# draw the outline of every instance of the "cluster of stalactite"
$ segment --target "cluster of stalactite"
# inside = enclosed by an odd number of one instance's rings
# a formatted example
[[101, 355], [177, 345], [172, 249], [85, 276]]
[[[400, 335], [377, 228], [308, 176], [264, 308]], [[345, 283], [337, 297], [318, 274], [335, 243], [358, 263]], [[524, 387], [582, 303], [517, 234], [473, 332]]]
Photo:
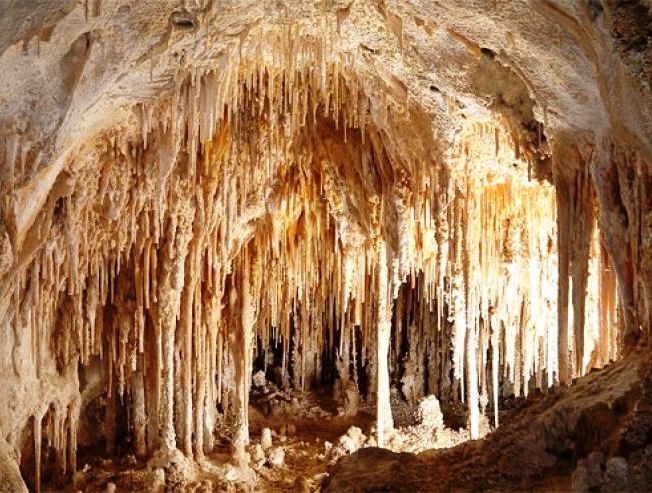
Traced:
[[[87, 366], [98, 356], [104, 370], [107, 400], [105, 427], [107, 448], [113, 448], [117, 408], [127, 394], [136, 454], [144, 457], [160, 449], [178, 449], [197, 459], [213, 449], [219, 406], [232, 418], [234, 451], [239, 456], [248, 440], [248, 397], [255, 349], [271, 352], [281, 345], [280, 373], [298, 389], [309, 390], [332, 360], [342, 380], [358, 382], [358, 368], [366, 367], [368, 386], [377, 399], [379, 444], [391, 424], [390, 375], [401, 376], [405, 395], [414, 402], [423, 392], [452, 393], [469, 404], [472, 436], [478, 436], [479, 414], [492, 401], [497, 423], [500, 387], [519, 395], [564, 379], [569, 346], [576, 356], [572, 376], [617, 356], [615, 278], [596, 232], [594, 214], [587, 217], [581, 252], [585, 275], [573, 278], [573, 323], [555, 316], [560, 302], [568, 304], [567, 266], [569, 226], [556, 209], [568, 204], [551, 185], [531, 181], [513, 171], [487, 180], [468, 150], [455, 157], [456, 168], [447, 167], [446, 156], [419, 158], [421, 148], [435, 145], [429, 132], [409, 126], [415, 111], [403, 97], [404, 88], [392, 79], [381, 84], [357, 71], [352, 61], [331, 58], [322, 39], [300, 38], [288, 28], [287, 37], [246, 50], [250, 58], [235, 51], [220, 66], [180, 74], [170, 101], [136, 108], [141, 135], [114, 133], [95, 147], [97, 167], [71, 165], [56, 181], [45, 208], [24, 240], [2, 294], [11, 300], [2, 316], [21, 342], [28, 345], [37, 379], [51, 351], [61, 373]], [[80, 395], [66, 403], [46, 435], [63, 468], [74, 472]], [[34, 421], [36, 474], [39, 478], [43, 411]], [[514, 147], [508, 132], [488, 132], [495, 136], [493, 149]], [[557, 236], [565, 251], [557, 265]], [[369, 96], [374, 90], [388, 95], [387, 101]], [[592, 204], [590, 196], [574, 200]]]
[[488, 403], [492, 402], [495, 424], [498, 425], [498, 405], [502, 395], [527, 395], [530, 390], [547, 388], [559, 380], [559, 358], [569, 354], [577, 355], [579, 363], [573, 367], [573, 376], [579, 376], [614, 359], [618, 353], [616, 294], [616, 280], [597, 230], [593, 230], [588, 260], [590, 274], [586, 289], [585, 324], [578, 330], [572, 330], [563, 345], [558, 343], [557, 307], [558, 291], [558, 264], [555, 237], [557, 224], [554, 188], [540, 184], [519, 186], [509, 182], [475, 188], [467, 182], [467, 186], [457, 189], [451, 208], [450, 223], [453, 229], [448, 240], [451, 257], [440, 285], [429, 282], [427, 270], [421, 270], [404, 285], [395, 303], [393, 346], [393, 358], [396, 376], [403, 383], [403, 394], [414, 404], [426, 393], [479, 403], [483, 414]]

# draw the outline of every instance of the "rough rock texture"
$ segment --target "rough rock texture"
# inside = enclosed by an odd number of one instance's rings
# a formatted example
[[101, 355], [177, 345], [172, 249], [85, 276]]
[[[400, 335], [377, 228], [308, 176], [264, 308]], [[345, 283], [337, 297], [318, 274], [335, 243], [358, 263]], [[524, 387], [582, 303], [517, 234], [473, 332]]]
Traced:
[[0, 441], [0, 491], [4, 491], [9, 493], [20, 493], [29, 491], [21, 477], [20, 471], [14, 457], [12, 457], [13, 453], [8, 445], [4, 441]]
[[[377, 399], [378, 442], [392, 425], [389, 382], [400, 382], [404, 397], [415, 404], [425, 394], [467, 405], [472, 438], [479, 436], [481, 415], [491, 407], [498, 425], [500, 393], [522, 395], [560, 383], [565, 384], [647, 340], [652, 314], [652, 90], [652, 18], [649, 1], [406, 0], [399, 2], [355, 0], [166, 0], [148, 1], [0, 0], [0, 400], [0, 441], [6, 440], [29, 486], [38, 490], [45, 465], [66, 481], [74, 478], [78, 444], [88, 442], [116, 454], [123, 436], [131, 437], [138, 456], [201, 458], [214, 449], [218, 420], [230, 422], [234, 454], [243, 457], [248, 440], [248, 405], [252, 370], [277, 368], [282, 382], [301, 390], [337, 380]], [[92, 436], [92, 417], [99, 416], [102, 438]], [[610, 478], [623, 472], [614, 461]]]
[[[640, 449], [626, 445], [626, 437], [640, 409], [649, 406], [649, 392], [642, 388], [647, 385], [651, 367], [648, 354], [636, 353], [626, 360], [589, 375], [569, 389], [557, 389], [516, 411], [507, 425], [502, 426], [483, 440], [465, 443], [451, 449], [427, 451], [417, 455], [395, 453], [388, 450], [364, 449], [339, 461], [324, 484], [324, 491], [343, 492], [386, 491], [564, 491], [581, 491], [644, 491], [649, 489], [650, 458]], [[652, 431], [652, 420], [639, 421], [636, 426], [638, 433], [649, 438]], [[577, 466], [570, 482], [570, 473], [577, 461]], [[630, 473], [636, 469], [636, 478]]]

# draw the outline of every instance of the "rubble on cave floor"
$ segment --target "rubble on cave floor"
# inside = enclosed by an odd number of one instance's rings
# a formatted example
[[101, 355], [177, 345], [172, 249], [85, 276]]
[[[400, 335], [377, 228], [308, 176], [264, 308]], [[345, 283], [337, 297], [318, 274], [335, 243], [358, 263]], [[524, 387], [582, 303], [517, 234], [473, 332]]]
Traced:
[[430, 450], [416, 455], [375, 448], [365, 449], [343, 459], [331, 469], [323, 487], [325, 492], [420, 491], [566, 492], [601, 493], [650, 491], [652, 483], [652, 388], [651, 384], [652, 368], [648, 352], [643, 350], [629, 355], [627, 359], [578, 379], [572, 387], [551, 389], [547, 394], [540, 393], [513, 403], [501, 426], [483, 440], [473, 441], [445, 450]]
[[[263, 391], [253, 391], [250, 408], [251, 440], [246, 449], [248, 466], [240, 468], [233, 464], [228, 442], [221, 443], [216, 452], [193, 463], [180, 454], [164, 467], [137, 459], [131, 454], [110, 458], [82, 458], [76, 485], [65, 490], [73, 492], [167, 491], [200, 492], [224, 491], [303, 492], [330, 491], [441, 491], [455, 484], [462, 491], [504, 491], [509, 484], [509, 491], [639, 492], [652, 483], [652, 445], [648, 444], [652, 423], [652, 389], [640, 384], [649, 380], [650, 363], [641, 351], [625, 361], [591, 373], [567, 389], [556, 389], [507, 402], [501, 427], [481, 440], [469, 442], [469, 430], [448, 428], [436, 396], [425, 396], [413, 407], [394, 392], [392, 402], [398, 426], [386, 435], [386, 449], [377, 449], [372, 409], [366, 399], [361, 398], [358, 413], [352, 416], [344, 415], [338, 400], [329, 395], [280, 389], [270, 385]], [[58, 487], [46, 484], [45, 492], [65, 491]], [[490, 426], [485, 420], [481, 431], [488, 434]], [[437, 484], [428, 481], [433, 475], [439, 478]]]
[[[221, 443], [216, 452], [193, 462], [179, 454], [159, 460], [155, 457], [147, 462], [138, 459], [132, 454], [104, 458], [91, 454], [81, 456], [81, 468], [76, 477], [76, 486], [69, 485], [67, 491], [77, 492], [164, 491], [204, 492], [221, 491], [310, 492], [319, 491], [331, 467], [342, 457], [361, 449], [376, 446], [374, 416], [366, 400], [360, 398], [360, 409], [356, 415], [343, 415], [343, 407], [330, 396], [308, 392], [304, 393], [280, 389], [266, 382], [265, 387], [254, 386], [249, 413], [250, 417], [251, 439], [246, 449], [248, 467], [238, 467], [233, 462], [228, 441]], [[392, 403], [399, 426], [386, 434], [386, 446], [392, 450], [403, 452], [418, 452], [429, 449], [451, 447], [470, 439], [467, 429], [453, 430], [445, 426], [439, 403], [435, 396], [426, 396], [415, 406], [411, 406], [395, 394]], [[62, 491], [59, 486], [46, 482], [44, 492], [52, 493]]]

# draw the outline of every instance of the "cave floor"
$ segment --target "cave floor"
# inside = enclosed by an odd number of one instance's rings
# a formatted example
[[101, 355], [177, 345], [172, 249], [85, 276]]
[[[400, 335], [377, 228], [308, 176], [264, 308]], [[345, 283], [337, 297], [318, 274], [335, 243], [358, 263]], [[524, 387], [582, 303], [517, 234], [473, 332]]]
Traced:
[[535, 393], [524, 399], [517, 399], [498, 429], [482, 440], [472, 441], [444, 450], [431, 450], [417, 455], [396, 453], [388, 450], [368, 448], [344, 458], [331, 468], [322, 488], [324, 492], [370, 492], [374, 491], [421, 492], [479, 491], [486, 492], [568, 492], [573, 491], [652, 492], [652, 364], [648, 349], [632, 353], [622, 360], [590, 373], [567, 388], [555, 388], [546, 393]]
[[[345, 434], [351, 426], [356, 426], [366, 429], [371, 425], [372, 417], [365, 414], [351, 417], [311, 418], [301, 418], [292, 420], [288, 423], [296, 427], [296, 435], [287, 439], [285, 446], [285, 468], [277, 469], [265, 467], [258, 470], [260, 491], [279, 492], [292, 491], [293, 487], [298, 491], [316, 491], [333, 463], [325, 454], [325, 442], [336, 443], [339, 437]], [[274, 428], [274, 420], [263, 417], [259, 422], [253, 422], [254, 430], [258, 427], [252, 437], [255, 442], [260, 440], [260, 430], [264, 427]]]
[[[325, 454], [325, 442], [335, 443], [352, 425], [368, 430], [372, 424], [374, 418], [364, 411], [355, 416], [295, 417], [276, 418], [263, 415], [258, 408], [250, 406], [250, 438], [252, 444], [260, 443], [263, 427], [272, 430], [274, 446], [284, 449], [284, 464], [280, 467], [273, 467], [268, 464], [255, 468], [255, 481], [239, 481], [240, 473], [236, 471], [229, 473], [230, 455], [229, 444], [220, 444], [215, 451], [203, 460], [196, 479], [183, 487], [183, 491], [256, 491], [275, 492], [298, 491], [317, 491], [334, 460]], [[116, 486], [116, 491], [150, 491], [150, 469], [146, 461], [139, 461], [131, 454], [106, 458], [89, 453], [80, 456], [81, 469], [75, 487], [68, 485], [64, 491], [102, 492], [111, 490], [110, 482]], [[49, 484], [47, 474], [45, 478], [44, 492], [53, 493], [62, 491], [60, 486]], [[280, 437], [278, 431], [282, 426], [291, 430]], [[229, 481], [230, 477], [239, 477], [234, 481]]]
[[[181, 476], [187, 468], [188, 481], [180, 480], [177, 491], [192, 492], [224, 491], [307, 492], [318, 491], [333, 464], [342, 456], [364, 446], [376, 445], [371, 433], [375, 418], [372, 409], [363, 402], [357, 414], [349, 416], [338, 415], [336, 405], [331, 398], [309, 393], [292, 393], [293, 397], [284, 396], [287, 407], [280, 415], [271, 411], [264, 402], [255, 402], [249, 407], [250, 441], [249, 453], [253, 455], [252, 448], [261, 442], [264, 428], [271, 430], [274, 449], [282, 449], [284, 454], [283, 466], [273, 466], [267, 452], [267, 460], [256, 465], [254, 459], [250, 470], [232, 466], [229, 443], [218, 443], [213, 453], [208, 455], [190, 470], [187, 465], [180, 466]], [[101, 492], [120, 491], [157, 491], [152, 482], [152, 467], [147, 461], [137, 460], [132, 453], [116, 454], [108, 458], [89, 449], [80, 453], [79, 461], [80, 467], [75, 486], [56, 483], [45, 471], [43, 492]], [[414, 421], [415, 409], [404, 401], [393, 399], [394, 422], [400, 429], [388, 437], [388, 446], [399, 451], [410, 451], [449, 447], [468, 439], [466, 430], [439, 429], [437, 433], [423, 433], [423, 428], [410, 426]]]
[[[650, 424], [634, 412], [641, 397], [638, 380], [650, 365], [646, 353], [639, 353], [628, 359], [592, 373], [567, 389], [557, 389], [506, 402], [499, 429], [482, 440], [468, 441], [466, 429], [457, 431], [438, 425], [436, 431], [429, 431], [432, 424], [410, 425], [413, 408], [394, 401], [393, 411], [399, 431], [387, 438], [389, 450], [375, 448], [373, 411], [362, 403], [356, 416], [340, 416], [331, 399], [312, 394], [286, 393], [283, 400], [288, 406], [274, 411], [253, 399], [249, 409], [251, 468], [232, 466], [229, 443], [219, 442], [214, 453], [195, 463], [183, 459], [173, 472], [165, 471], [165, 491], [202, 492], [217, 491], [310, 492], [319, 491], [448, 491], [457, 484], [465, 491], [509, 491], [559, 492], [571, 490], [571, 478], [576, 462], [591, 451], [601, 450], [608, 455], [622, 454], [622, 437], [628, 428], [645, 429]], [[80, 454], [76, 485], [58, 486], [44, 473], [44, 492], [164, 491], [157, 487], [152, 465], [127, 453], [106, 458], [88, 449]], [[272, 447], [256, 459], [255, 448], [260, 448], [264, 428], [271, 430]], [[282, 465], [274, 463], [272, 451], [282, 450]], [[423, 452], [416, 455], [399, 452]]]

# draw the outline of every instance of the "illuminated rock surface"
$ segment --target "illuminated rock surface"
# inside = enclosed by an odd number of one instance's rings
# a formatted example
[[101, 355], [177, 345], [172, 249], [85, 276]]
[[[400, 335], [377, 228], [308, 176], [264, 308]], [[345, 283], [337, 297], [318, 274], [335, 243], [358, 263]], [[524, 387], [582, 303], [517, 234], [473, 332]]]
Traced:
[[[647, 344], [652, 313], [652, 14], [649, 0], [533, 1], [198, 0], [141, 2], [88, 0], [0, 0], [0, 475], [0, 486], [18, 490], [89, 489], [203, 488], [314, 489], [323, 483], [333, 491], [404, 487], [410, 490], [547, 488], [584, 486], [601, 452], [605, 488], [645, 486], [652, 456]], [[495, 434], [444, 452], [421, 452], [479, 438], [497, 427]], [[433, 414], [418, 422], [410, 418], [424, 401]], [[330, 469], [337, 456], [361, 450]], [[369, 470], [368, 481], [355, 480], [361, 467]], [[379, 445], [407, 455], [366, 447]]]

